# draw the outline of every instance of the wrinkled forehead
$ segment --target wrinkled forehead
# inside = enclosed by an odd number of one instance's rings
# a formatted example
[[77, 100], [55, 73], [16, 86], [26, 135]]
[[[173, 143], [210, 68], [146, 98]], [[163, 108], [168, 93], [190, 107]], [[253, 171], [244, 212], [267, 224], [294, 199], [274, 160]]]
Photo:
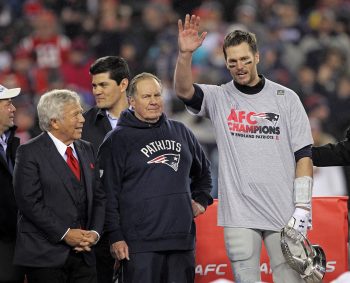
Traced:
[[161, 91], [161, 86], [157, 80], [153, 78], [145, 78], [140, 80], [139, 80], [136, 85], [136, 90], [137, 94], [149, 94], [160, 93]]

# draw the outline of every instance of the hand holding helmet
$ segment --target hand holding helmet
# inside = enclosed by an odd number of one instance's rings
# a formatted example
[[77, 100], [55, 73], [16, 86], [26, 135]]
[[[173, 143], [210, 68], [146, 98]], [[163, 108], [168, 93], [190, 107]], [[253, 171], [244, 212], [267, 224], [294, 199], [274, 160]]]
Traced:
[[[288, 226], [299, 232], [305, 237], [306, 237], [307, 233], [308, 225], [311, 220], [311, 212], [303, 208], [299, 208], [297, 207], [294, 212], [293, 215], [289, 221], [287, 225]], [[292, 238], [296, 238], [297, 236], [293, 231], [292, 229], [286, 229], [286, 232], [288, 236]], [[302, 239], [297, 239], [299, 240], [301, 240]]]
[[296, 207], [294, 212], [287, 225], [286, 226], [294, 229], [286, 229], [286, 232], [289, 237], [294, 238], [300, 240], [297, 236], [293, 231], [297, 231], [301, 233], [305, 238], [307, 233], [307, 229], [312, 227], [312, 220], [311, 207], [312, 193], [313, 179], [309, 176], [302, 176], [304, 177], [299, 177], [294, 180], [294, 203]]

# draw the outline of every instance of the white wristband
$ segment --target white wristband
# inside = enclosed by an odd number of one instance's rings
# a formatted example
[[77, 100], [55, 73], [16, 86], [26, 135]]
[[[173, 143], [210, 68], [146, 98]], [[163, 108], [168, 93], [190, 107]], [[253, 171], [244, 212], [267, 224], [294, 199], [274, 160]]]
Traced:
[[311, 206], [312, 194], [313, 179], [309, 176], [302, 176], [304, 177], [299, 177], [294, 180], [294, 203], [295, 205], [304, 206]]

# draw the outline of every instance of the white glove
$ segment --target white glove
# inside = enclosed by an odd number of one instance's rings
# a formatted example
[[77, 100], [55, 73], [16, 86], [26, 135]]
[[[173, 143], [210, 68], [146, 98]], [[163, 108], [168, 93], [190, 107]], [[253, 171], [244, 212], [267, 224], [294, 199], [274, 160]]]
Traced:
[[311, 221], [311, 215], [310, 211], [300, 208], [296, 208], [292, 216], [287, 225], [288, 226], [296, 230], [301, 233], [306, 237], [308, 226]]

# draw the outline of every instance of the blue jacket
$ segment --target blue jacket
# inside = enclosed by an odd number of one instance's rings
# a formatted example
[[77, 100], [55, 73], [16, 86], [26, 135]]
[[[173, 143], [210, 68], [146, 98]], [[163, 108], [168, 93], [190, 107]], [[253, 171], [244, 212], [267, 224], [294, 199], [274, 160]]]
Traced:
[[140, 121], [134, 115], [133, 110], [125, 110], [121, 115], [116, 129], [110, 132], [101, 146], [99, 152], [102, 180], [107, 191], [107, 205], [105, 229], [110, 235], [111, 243], [123, 240], [128, 244], [130, 253], [139, 252], [173, 250], [194, 250], [195, 236], [195, 226], [191, 202], [191, 198], [206, 207], [213, 202], [210, 193], [212, 187], [209, 163], [200, 145], [190, 130], [181, 123], [167, 119], [163, 113], [158, 122], [151, 124]]

